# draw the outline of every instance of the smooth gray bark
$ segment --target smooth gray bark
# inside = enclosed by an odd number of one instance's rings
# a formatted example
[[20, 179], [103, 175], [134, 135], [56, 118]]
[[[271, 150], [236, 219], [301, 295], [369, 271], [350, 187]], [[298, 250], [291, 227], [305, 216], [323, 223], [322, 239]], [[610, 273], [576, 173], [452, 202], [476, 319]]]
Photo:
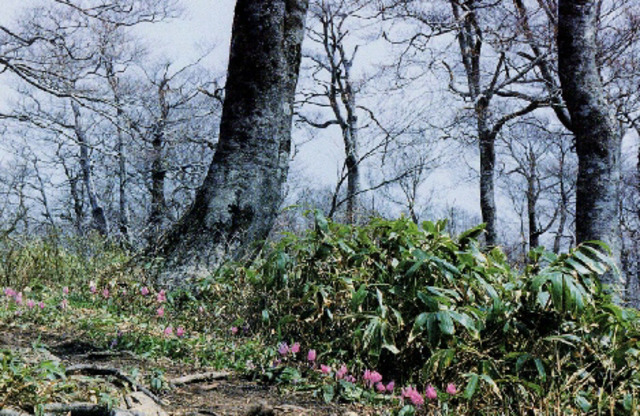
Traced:
[[[620, 250], [621, 244], [619, 210], [618, 202], [621, 173], [620, 157], [621, 145], [621, 136], [611, 107], [606, 100], [596, 61], [596, 21], [598, 2], [594, 0], [559, 0], [558, 38], [559, 71], [563, 97], [571, 116], [573, 131], [576, 138], [576, 149], [579, 161], [577, 185], [576, 218], [576, 235], [578, 243], [593, 240], [602, 240], [610, 246], [615, 262], [620, 266]], [[614, 273], [608, 273], [603, 278], [603, 283], [611, 284], [616, 288], [624, 287], [614, 277]]]
[[158, 253], [166, 259], [166, 267], [159, 280], [164, 285], [178, 285], [201, 269], [215, 267], [225, 260], [245, 254], [252, 244], [267, 237], [271, 229], [283, 198], [282, 188], [287, 176], [290, 155], [293, 106], [301, 55], [301, 51], [308, 0], [271, 0], [267, 1], [239, 0], [236, 5], [232, 36], [227, 84], [218, 145], [204, 182], [197, 192], [194, 202], [185, 214], [160, 242]]

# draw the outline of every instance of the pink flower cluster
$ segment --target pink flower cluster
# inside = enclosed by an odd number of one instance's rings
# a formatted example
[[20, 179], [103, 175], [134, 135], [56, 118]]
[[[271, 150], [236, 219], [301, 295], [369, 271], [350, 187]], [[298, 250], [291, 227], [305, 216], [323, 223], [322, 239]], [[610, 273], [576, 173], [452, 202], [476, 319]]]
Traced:
[[[402, 389], [401, 393], [401, 397], [403, 400], [408, 399], [414, 406], [419, 406], [424, 404], [424, 399], [432, 400], [434, 401], [438, 399], [438, 394], [436, 388], [431, 384], [427, 386], [423, 398], [423, 396], [415, 387], [411, 386]], [[446, 388], [445, 392], [450, 395], [456, 395], [458, 392], [457, 388], [454, 383], [449, 383]]]
[[414, 406], [419, 406], [424, 404], [424, 399], [422, 395], [415, 387], [409, 386], [401, 390], [401, 397], [403, 400], [408, 399]]
[[[176, 328], [175, 333], [176, 336], [180, 338], [184, 336], [186, 331], [185, 330], [181, 325], [180, 327]], [[163, 332], [166, 337], [168, 337], [172, 336], [174, 331], [172, 326], [167, 326], [164, 330]]]
[[[8, 287], [3, 290], [4, 295], [8, 298], [9, 301], [13, 300], [17, 306], [21, 306], [26, 303], [26, 305], [29, 309], [33, 309], [37, 305], [38, 305], [40, 309], [44, 309], [45, 305], [42, 301], [37, 304], [36, 303], [34, 300], [30, 299], [25, 300], [22, 292], [17, 292], [11, 288]], [[20, 314], [23, 312], [19, 311], [16, 313]]]
[[[291, 346], [290, 346], [285, 342], [281, 342], [278, 346], [277, 350], [278, 352], [281, 356], [285, 357], [290, 354], [296, 354], [300, 352], [300, 343], [296, 342]], [[236, 334], [237, 332], [237, 327], [236, 329]]]

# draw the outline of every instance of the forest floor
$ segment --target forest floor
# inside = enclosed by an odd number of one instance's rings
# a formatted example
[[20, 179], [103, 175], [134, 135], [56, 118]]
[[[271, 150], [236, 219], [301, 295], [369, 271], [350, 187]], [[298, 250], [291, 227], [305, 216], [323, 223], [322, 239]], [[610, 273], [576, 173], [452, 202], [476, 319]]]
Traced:
[[[328, 416], [357, 415], [370, 415], [375, 414], [372, 410], [358, 405], [341, 406], [334, 404], [328, 404], [306, 392], [291, 392], [283, 391], [274, 386], [247, 380], [231, 372], [215, 372], [207, 377], [165, 390], [156, 394], [162, 404], [143, 414], [159, 416], [168, 415], [202, 415], [211, 416], [234, 415], [324, 415]], [[33, 324], [8, 326], [0, 322], [0, 349], [13, 351], [30, 360], [39, 361], [47, 360], [58, 361], [66, 368], [81, 365], [93, 368], [107, 368], [128, 373], [133, 369], [143, 379], [152, 372], [160, 369], [168, 381], [177, 380], [181, 377], [203, 375], [209, 371], [205, 368], [197, 368], [184, 364], [173, 362], [167, 358], [149, 359], [127, 352], [102, 351], [80, 334], [76, 332], [53, 331], [47, 327]], [[114, 377], [94, 375], [99, 383], [110, 384], [109, 389], [124, 387]], [[122, 398], [126, 397], [127, 391], [121, 390]]]

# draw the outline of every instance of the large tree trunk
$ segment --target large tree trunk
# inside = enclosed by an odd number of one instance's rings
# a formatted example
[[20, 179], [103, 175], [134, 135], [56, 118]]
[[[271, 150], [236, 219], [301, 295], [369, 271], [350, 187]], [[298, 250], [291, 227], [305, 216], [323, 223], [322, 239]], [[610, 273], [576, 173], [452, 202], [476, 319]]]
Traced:
[[[559, 71], [563, 97], [571, 116], [573, 129], [576, 137], [576, 149], [579, 161], [577, 185], [576, 232], [578, 243], [591, 240], [602, 240], [610, 246], [616, 263], [620, 265], [620, 229], [618, 199], [620, 179], [620, 163], [621, 137], [612, 110], [606, 100], [596, 61], [596, 24], [597, 4], [596, 0], [559, 0], [558, 40]], [[609, 273], [603, 277], [603, 283], [611, 284], [616, 288], [624, 287], [614, 279], [614, 273]]]
[[184, 279], [204, 268], [215, 267], [230, 254], [236, 257], [246, 252], [251, 244], [268, 236], [283, 198], [282, 187], [287, 177], [290, 153], [293, 106], [301, 55], [301, 45], [304, 35], [304, 22], [309, 0], [238, 0], [235, 11], [225, 99], [217, 148], [205, 179], [188, 211], [164, 237], [158, 251], [167, 261], [165, 270], [160, 277], [160, 283], [166, 285], [184, 284]]

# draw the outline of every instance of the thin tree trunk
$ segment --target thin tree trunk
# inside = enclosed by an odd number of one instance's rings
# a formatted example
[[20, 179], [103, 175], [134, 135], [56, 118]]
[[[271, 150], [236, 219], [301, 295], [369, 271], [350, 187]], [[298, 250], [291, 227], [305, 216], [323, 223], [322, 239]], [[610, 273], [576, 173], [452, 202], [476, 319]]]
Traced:
[[495, 146], [495, 136], [486, 131], [484, 126], [485, 122], [484, 116], [478, 117], [478, 128], [480, 135], [479, 139], [480, 143], [480, 196], [482, 220], [486, 225], [486, 244], [490, 247], [497, 245], [496, 205], [495, 198], [495, 185], [494, 176], [496, 159]]
[[[611, 108], [606, 100], [596, 61], [596, 30], [597, 2], [593, 0], [559, 0], [558, 39], [559, 71], [563, 96], [570, 114], [576, 139], [576, 149], [579, 161], [577, 185], [576, 218], [577, 243], [593, 240], [602, 240], [610, 246], [615, 263], [620, 265], [620, 251], [621, 243], [618, 201], [621, 170], [620, 165], [621, 137]], [[616, 289], [623, 287], [614, 277], [614, 273], [608, 273], [603, 278], [603, 283], [611, 284]]]
[[360, 176], [358, 152], [357, 129], [357, 120], [355, 114], [355, 99], [354, 94], [350, 93], [349, 105], [346, 106], [348, 115], [347, 120], [347, 127], [343, 131], [343, 136], [345, 147], [346, 158], [345, 163], [347, 170], [347, 205], [346, 214], [347, 222], [351, 224], [356, 222], [358, 206], [358, 196], [360, 189]]
[[169, 113], [169, 108], [166, 99], [166, 95], [167, 79], [161, 81], [158, 87], [158, 103], [160, 110], [160, 114], [156, 122], [153, 130], [152, 145], [151, 182], [150, 197], [151, 195], [151, 208], [149, 216], [149, 223], [150, 231], [149, 236], [150, 244], [158, 236], [162, 229], [163, 223], [166, 217], [166, 211], [167, 207], [165, 193], [166, 168], [163, 153], [166, 123]]
[[91, 208], [92, 220], [92, 227], [103, 236], [108, 236], [108, 222], [103, 208], [100, 204], [94, 188], [89, 151], [90, 145], [82, 124], [82, 118], [79, 106], [75, 101], [71, 100], [71, 106], [74, 116], [74, 130], [80, 149], [80, 163], [82, 172], [83, 180]]
[[561, 159], [560, 172], [560, 179], [559, 183], [561, 200], [560, 202], [561, 206], [559, 208], [559, 218], [558, 227], [554, 238], [553, 251], [555, 254], [559, 254], [561, 247], [561, 242], [564, 235], [567, 219], [567, 212], [569, 204], [569, 197], [564, 178], [564, 154]]
[[124, 137], [124, 133], [122, 127], [124, 113], [121, 104], [120, 94], [118, 88], [119, 81], [115, 73], [112, 62], [107, 62], [106, 67], [107, 79], [110, 85], [113, 94], [116, 111], [116, 123], [117, 137], [116, 152], [118, 159], [118, 174], [119, 196], [119, 228], [121, 237], [126, 244], [130, 242], [129, 227], [128, 202], [128, 196], [126, 187], [127, 183], [127, 165], [126, 151]]
[[301, 55], [301, 45], [304, 35], [304, 22], [308, 5], [308, 0], [272, 0], [268, 1], [238, 0], [235, 11], [227, 83], [218, 145], [204, 182], [198, 190], [193, 204], [172, 230], [167, 233], [161, 242], [159, 253], [167, 259], [166, 267], [159, 280], [161, 284], [170, 285], [185, 284], [184, 279], [203, 268], [215, 267], [225, 260], [245, 254], [252, 244], [267, 237], [271, 229], [283, 198], [282, 188], [287, 176], [290, 153], [293, 106]]
[[457, 36], [462, 59], [467, 79], [468, 90], [470, 99], [475, 103], [475, 114], [480, 154], [480, 200], [482, 220], [486, 227], [485, 241], [488, 247], [497, 245], [497, 231], [494, 175], [496, 159], [495, 146], [496, 133], [489, 126], [489, 108], [490, 98], [487, 92], [482, 91], [482, 84], [480, 70], [481, 53], [483, 44], [483, 37], [476, 20], [475, 8], [477, 7], [474, 0], [470, 0], [464, 3], [464, 9], [455, 0], [451, 1], [454, 16], [460, 24]]

